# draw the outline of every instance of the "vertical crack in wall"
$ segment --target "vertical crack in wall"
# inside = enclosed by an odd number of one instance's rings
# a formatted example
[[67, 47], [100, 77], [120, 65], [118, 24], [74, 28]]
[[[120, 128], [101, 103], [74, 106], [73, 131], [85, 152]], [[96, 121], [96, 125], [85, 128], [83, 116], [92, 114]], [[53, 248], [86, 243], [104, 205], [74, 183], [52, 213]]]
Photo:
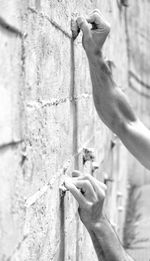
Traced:
[[[76, 88], [75, 81], [75, 57], [74, 46], [74, 42], [72, 38], [71, 43], [71, 84], [70, 95], [72, 98], [72, 104], [71, 102], [72, 110], [73, 128], [73, 149], [72, 154], [75, 155], [74, 162], [74, 167], [75, 169], [79, 169], [79, 165], [78, 156], [79, 156], [77, 152], [78, 152], [78, 109], [77, 104], [78, 100], [74, 99], [75, 97], [75, 86]], [[80, 260], [79, 259], [79, 243], [78, 245], [79, 239], [78, 241], [79, 235], [79, 218], [80, 217], [76, 216], [76, 261]]]
[[78, 102], [75, 98], [75, 59], [74, 46], [74, 42], [72, 38], [71, 43], [71, 84], [70, 95], [72, 99], [72, 104], [71, 102], [72, 109], [71, 107], [72, 111], [73, 127], [73, 149], [72, 154], [75, 155], [74, 167], [76, 168], [80, 167], [78, 165], [78, 157], [77, 153], [78, 149], [78, 113], [77, 102]]
[[24, 131], [26, 123], [25, 116], [25, 109], [24, 105], [25, 97], [25, 57], [26, 59], [25, 54], [25, 40], [27, 35], [24, 34], [24, 35], [21, 40], [21, 82], [22, 88], [19, 88], [18, 93], [19, 91], [19, 110], [20, 110], [19, 114], [20, 120], [20, 133], [21, 137], [24, 137]]
[[65, 200], [64, 196], [60, 198], [60, 241], [59, 252], [59, 256], [58, 260], [61, 261], [65, 261], [65, 211], [64, 200]]
[[[70, 94], [70, 95], [72, 103], [71, 101], [70, 103], [72, 115], [72, 121], [73, 131], [72, 136], [73, 134], [72, 141], [72, 155], [75, 155], [74, 160], [74, 168], [77, 169], [79, 168], [78, 156], [78, 116], [77, 99], [75, 99], [75, 61], [74, 46], [74, 42], [72, 38], [71, 41], [71, 46], [70, 50], [71, 62], [70, 74], [71, 74]], [[65, 198], [61, 196], [60, 201], [60, 242], [59, 259], [57, 260], [65, 261], [65, 206], [64, 202]], [[79, 253], [78, 239], [79, 227], [79, 218], [77, 218], [76, 235], [77, 240], [76, 243], [76, 261], [78, 261]]]

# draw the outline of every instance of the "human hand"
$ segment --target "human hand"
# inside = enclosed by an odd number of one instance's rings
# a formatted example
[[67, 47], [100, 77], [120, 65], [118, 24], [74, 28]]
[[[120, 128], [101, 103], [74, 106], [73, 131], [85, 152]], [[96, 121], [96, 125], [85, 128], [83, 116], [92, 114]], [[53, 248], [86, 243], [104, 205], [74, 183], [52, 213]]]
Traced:
[[[87, 19], [81, 16], [77, 18], [77, 24], [83, 33], [83, 46], [87, 54], [88, 58], [92, 58], [94, 56], [92, 55], [98, 54], [100, 53], [103, 45], [110, 31], [110, 26], [109, 24], [98, 9], [97, 9], [93, 11], [90, 16], [87, 17]], [[90, 30], [89, 24], [93, 25], [92, 26], [92, 28]]]
[[73, 171], [72, 176], [74, 177], [72, 178], [67, 178], [64, 183], [65, 187], [69, 190], [77, 201], [79, 205], [79, 214], [81, 219], [83, 223], [86, 227], [89, 230], [98, 223], [99, 223], [102, 216], [103, 205], [105, 197], [106, 187], [105, 185], [97, 180], [93, 177], [89, 175], [83, 175], [81, 172], [77, 171]]

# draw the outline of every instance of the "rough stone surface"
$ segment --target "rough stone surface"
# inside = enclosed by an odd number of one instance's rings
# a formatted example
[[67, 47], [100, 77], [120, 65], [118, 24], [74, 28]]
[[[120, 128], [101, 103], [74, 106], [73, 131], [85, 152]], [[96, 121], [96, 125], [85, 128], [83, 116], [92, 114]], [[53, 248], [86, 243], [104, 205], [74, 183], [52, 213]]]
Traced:
[[103, 181], [106, 176], [112, 180], [107, 182], [108, 188], [108, 194], [105, 205], [106, 211], [112, 223], [122, 239], [126, 205], [127, 189], [127, 171], [126, 167], [127, 153], [123, 146], [98, 118], [93, 105], [91, 85], [87, 59], [82, 47], [81, 34], [73, 44], [71, 37], [70, 20], [80, 14], [87, 14], [96, 7], [104, 11], [112, 25], [112, 31], [104, 49], [104, 54], [108, 60], [112, 60], [116, 67], [113, 71], [115, 79], [122, 88], [126, 89], [128, 85], [128, 68], [127, 37], [125, 18], [125, 8], [120, 6], [117, 1], [98, 1], [86, 0], [82, 1], [56, 0], [5, 1], [0, 0], [0, 48], [1, 52], [0, 59], [0, 151], [0, 182], [1, 186], [0, 195], [0, 260], [5, 261], [49, 261], [69, 261], [96, 260], [95, 253], [89, 237], [78, 217], [78, 207], [72, 196], [67, 192], [64, 197], [60, 197], [59, 188], [64, 176], [64, 167], [68, 166], [66, 175], [71, 175], [71, 171], [76, 167], [91, 174], [91, 162], [83, 166], [83, 148], [87, 147], [95, 149], [95, 158], [100, 168], [93, 174], [99, 179]]
[[[128, 47], [128, 54], [129, 86], [128, 93], [132, 100], [132, 104], [138, 115], [148, 128], [150, 128], [150, 105], [149, 101], [150, 97], [150, 81], [149, 74], [150, 68], [149, 55], [150, 57], [149, 48], [149, 44], [150, 26], [148, 22], [149, 17], [150, 5], [149, 0], [145, 1], [131, 1], [125, 17], [127, 26], [126, 28]], [[128, 158], [129, 187], [129, 195], [125, 226], [124, 243], [133, 257], [138, 261], [149, 260], [150, 254], [150, 217], [149, 208], [150, 178], [150, 173], [143, 167], [129, 154]]]

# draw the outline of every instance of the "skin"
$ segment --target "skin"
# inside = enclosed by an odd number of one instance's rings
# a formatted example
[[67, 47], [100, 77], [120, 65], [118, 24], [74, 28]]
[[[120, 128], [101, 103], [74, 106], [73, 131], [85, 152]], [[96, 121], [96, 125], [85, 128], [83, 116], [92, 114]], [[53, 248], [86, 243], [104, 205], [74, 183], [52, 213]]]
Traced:
[[106, 190], [106, 186], [102, 183], [97, 180], [93, 177], [89, 175], [84, 175], [78, 171], [72, 172], [73, 178], [67, 178], [65, 181], [65, 186], [72, 194], [77, 201], [79, 205], [79, 212], [80, 218], [83, 223], [88, 231], [90, 235], [99, 261], [133, 261], [133, 259], [126, 253], [119, 240], [116, 234], [107, 218], [103, 212], [103, 207], [105, 196]]
[[[131, 107], [126, 96], [124, 94], [118, 87], [113, 80], [111, 72], [107, 64], [103, 59], [102, 50], [103, 45], [110, 31], [110, 27], [108, 23], [100, 12], [99, 10], [94, 10], [88, 18], [78, 17], [77, 24], [83, 35], [83, 46], [88, 58], [91, 77], [94, 103], [98, 114], [102, 121], [115, 133], [116, 133], [127, 148], [143, 166], [150, 170], [150, 132], [137, 117]], [[129, 261], [133, 260], [124, 250], [116, 234], [108, 220], [103, 212], [103, 204], [105, 197], [106, 186], [90, 176], [84, 176], [81, 172], [73, 171], [73, 178], [67, 179], [65, 183], [66, 188], [70, 191], [77, 201], [79, 205], [79, 213], [81, 220], [86, 227], [90, 235], [97, 254], [98, 260], [105, 261]], [[89, 24], [93, 27], [90, 29]]]

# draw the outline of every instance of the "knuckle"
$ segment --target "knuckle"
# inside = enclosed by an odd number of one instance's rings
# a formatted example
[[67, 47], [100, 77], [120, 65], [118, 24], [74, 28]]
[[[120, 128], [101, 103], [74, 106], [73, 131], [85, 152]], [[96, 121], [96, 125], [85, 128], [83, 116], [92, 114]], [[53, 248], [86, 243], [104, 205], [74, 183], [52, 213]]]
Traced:
[[100, 23], [100, 14], [96, 12], [93, 14], [93, 16], [95, 21], [99, 21]]
[[100, 9], [94, 9], [93, 13], [92, 11], [93, 16], [96, 15], [99, 17], [101, 16], [101, 14], [99, 10]]
[[95, 8], [93, 12], [100, 14], [98, 13], [100, 13], [99, 9]]
[[87, 174], [84, 175], [84, 180], [89, 184], [90, 184], [90, 180], [91, 180], [90, 176]]
[[97, 12], [94, 13], [95, 18], [100, 18], [100, 14]]
[[75, 177], [79, 177], [83, 176], [83, 173], [77, 170], [73, 170], [72, 172], [72, 176]]
[[77, 21], [77, 24], [81, 27], [84, 22], [85, 19], [83, 18], [85, 17], [79, 16], [76, 21]]
[[88, 174], [85, 174], [84, 177], [85, 180], [89, 179], [88, 178]]

